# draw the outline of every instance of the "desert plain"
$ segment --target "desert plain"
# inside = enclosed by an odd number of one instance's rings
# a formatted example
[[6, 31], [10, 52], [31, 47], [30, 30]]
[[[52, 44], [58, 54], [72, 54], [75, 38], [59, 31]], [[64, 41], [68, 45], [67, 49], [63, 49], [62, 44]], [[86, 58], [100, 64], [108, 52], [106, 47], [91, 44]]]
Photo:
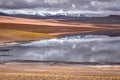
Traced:
[[62, 66], [56, 65], [58, 66], [51, 66], [41, 65], [35, 64], [37, 65], [31, 64], [32, 65], [28, 64], [6, 64], [4, 65], [0, 65], [0, 80], [120, 80], [120, 66]]

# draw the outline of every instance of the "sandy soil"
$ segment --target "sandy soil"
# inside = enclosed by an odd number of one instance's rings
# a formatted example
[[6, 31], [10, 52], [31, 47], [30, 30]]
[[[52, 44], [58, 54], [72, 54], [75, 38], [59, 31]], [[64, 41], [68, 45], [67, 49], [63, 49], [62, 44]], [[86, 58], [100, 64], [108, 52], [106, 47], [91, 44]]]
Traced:
[[54, 66], [34, 65], [36, 64], [32, 65], [28, 64], [24, 65], [16, 64], [6, 64], [4, 65], [0, 65], [0, 79], [3, 80], [23, 80], [21, 79], [28, 80], [81, 80], [79, 79], [86, 80], [120, 80], [120, 66]]
[[67, 22], [57, 20], [49, 19], [34, 19], [20, 18], [4, 16], [0, 16], [0, 43], [6, 42], [17, 41], [31, 40], [35, 40], [37, 39], [55, 36], [62, 34], [63, 34], [80, 33], [94, 31], [105, 30], [116, 29], [120, 29], [120, 25], [116, 24], [97, 24], [81, 23], [68, 22], [66, 21]]

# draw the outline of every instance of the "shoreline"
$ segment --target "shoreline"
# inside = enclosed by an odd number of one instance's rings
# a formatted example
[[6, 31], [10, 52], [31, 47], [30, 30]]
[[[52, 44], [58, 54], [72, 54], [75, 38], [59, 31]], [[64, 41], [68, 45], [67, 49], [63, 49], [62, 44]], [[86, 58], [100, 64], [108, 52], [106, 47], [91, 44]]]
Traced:
[[103, 35], [111, 37], [116, 37], [120, 36], [120, 29], [118, 30], [113, 29], [111, 30], [104, 30], [96, 31], [92, 31], [78, 32], [64, 33], [55, 35], [51, 37], [47, 37], [36, 39], [26, 40], [22, 40], [18, 41], [20, 40], [14, 41], [12, 41], [0, 43], [0, 45], [8, 44], [15, 43], [23, 43], [35, 41], [47, 39], [58, 38], [64, 37], [67, 36], [65, 37], [69, 36], [80, 35], [80, 36], [89, 35]]
[[4, 61], [0, 62], [0, 65], [7, 65], [11, 64], [15, 65], [13, 64], [24, 65], [30, 65], [35, 64], [33, 65], [38, 65], [43, 66], [41, 65], [48, 66], [120, 66], [120, 62], [78, 62], [64, 61], [46, 61], [32, 60], [14, 60], [10, 61]]

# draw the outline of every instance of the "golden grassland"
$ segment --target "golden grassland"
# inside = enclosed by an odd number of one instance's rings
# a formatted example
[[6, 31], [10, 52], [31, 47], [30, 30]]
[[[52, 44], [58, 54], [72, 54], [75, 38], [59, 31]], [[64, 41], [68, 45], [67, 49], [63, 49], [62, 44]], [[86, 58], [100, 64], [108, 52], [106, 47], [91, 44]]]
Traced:
[[0, 78], [2, 80], [120, 80], [120, 76], [78, 76], [64, 75], [60, 76], [62, 75], [49, 75], [35, 74], [28, 74], [30, 75], [26, 74], [1, 74], [3, 75], [0, 74], [1, 77], [2, 75], [2, 78]]
[[4, 65], [0, 65], [0, 80], [120, 80], [120, 66], [52, 66], [30, 65], [24, 65], [26, 64], [22, 65], [18, 64], [17, 65], [13, 64], [6, 64]]
[[115, 24], [111, 25], [113, 24], [108, 25], [110, 24], [98, 24], [82, 23], [78, 23], [66, 21], [64, 21], [66, 22], [52, 19], [34, 19], [20, 18], [4, 16], [0, 16], [0, 43], [13, 41], [17, 41], [34, 40], [54, 36], [62, 34], [76, 33], [80, 33], [94, 31], [114, 29], [120, 29], [120, 25]]
[[0, 43], [5, 42], [10, 42], [14, 40], [15, 41], [19, 41], [30, 40], [34, 40], [32, 39], [37, 40], [35, 39], [45, 38], [52, 37], [52, 35], [41, 33], [30, 32], [15, 30], [10, 30], [4, 29], [0, 29]]

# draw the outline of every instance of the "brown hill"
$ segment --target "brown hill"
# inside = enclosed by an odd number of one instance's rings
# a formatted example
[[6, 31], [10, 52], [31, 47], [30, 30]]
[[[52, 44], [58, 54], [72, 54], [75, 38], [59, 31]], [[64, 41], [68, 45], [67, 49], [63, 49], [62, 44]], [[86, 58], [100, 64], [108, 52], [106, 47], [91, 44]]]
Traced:
[[0, 42], [18, 41], [30, 40], [34, 40], [42, 38], [50, 37], [62, 34], [77, 33], [89, 32], [94, 31], [105, 30], [118, 29], [116, 30], [120, 29], [120, 25], [118, 24], [97, 24], [83, 23], [77, 22], [61, 21], [53, 19], [34, 19], [22, 18], [12, 17], [4, 16], [0, 16]]

